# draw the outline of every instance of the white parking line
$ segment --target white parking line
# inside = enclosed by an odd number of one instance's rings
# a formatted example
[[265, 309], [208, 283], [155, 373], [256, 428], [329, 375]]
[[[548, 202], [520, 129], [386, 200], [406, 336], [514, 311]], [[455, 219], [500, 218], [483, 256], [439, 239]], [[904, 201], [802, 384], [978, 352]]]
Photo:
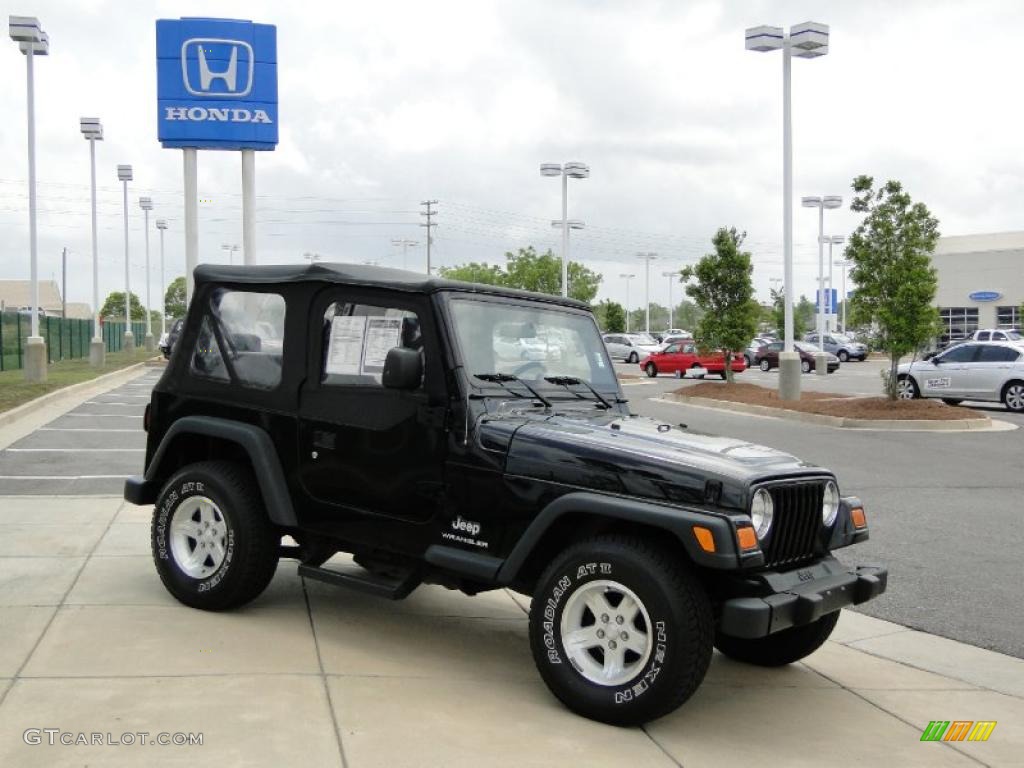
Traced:
[[68, 412], [62, 416], [82, 417], [94, 418], [98, 417], [111, 418], [122, 418], [141, 419], [142, 415], [124, 414], [85, 413]]
[[111, 432], [134, 433], [139, 433], [138, 429], [97, 428], [61, 428], [43, 427], [36, 430], [37, 431], [56, 432]]
[[5, 448], [1, 452], [20, 453], [40, 453], [49, 452], [68, 453], [91, 452], [144, 452], [145, 448]]
[[80, 480], [103, 479], [124, 479], [128, 475], [88, 475], [66, 476], [51, 475], [47, 476], [31, 476], [9, 475], [0, 475], [0, 480], [30, 480], [34, 481], [47, 480]]
[[130, 407], [137, 408], [140, 404], [117, 402], [106, 402], [91, 400], [84, 403], [85, 404], [93, 404], [106, 406], [119, 407]]
[[[124, 398], [134, 398], [149, 399], [149, 395], [136, 395], [124, 393], [111, 393], [109, 396]], [[88, 401], [91, 402], [98, 402], [96, 401]]]

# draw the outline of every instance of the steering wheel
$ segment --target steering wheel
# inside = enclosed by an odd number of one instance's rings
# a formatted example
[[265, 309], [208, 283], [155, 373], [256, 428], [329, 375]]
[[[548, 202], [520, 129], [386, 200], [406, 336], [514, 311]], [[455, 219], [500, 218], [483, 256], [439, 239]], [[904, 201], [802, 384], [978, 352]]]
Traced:
[[523, 378], [523, 374], [532, 367], [536, 367], [540, 369], [539, 373], [544, 373], [545, 366], [540, 361], [530, 361], [517, 367], [512, 373], [518, 378]]

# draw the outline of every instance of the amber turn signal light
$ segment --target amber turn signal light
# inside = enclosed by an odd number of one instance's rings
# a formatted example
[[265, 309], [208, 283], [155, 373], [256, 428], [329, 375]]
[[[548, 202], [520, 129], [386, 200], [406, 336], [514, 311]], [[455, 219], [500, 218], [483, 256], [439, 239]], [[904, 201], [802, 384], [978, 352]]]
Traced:
[[856, 507], [851, 510], [851, 519], [855, 528], [859, 529], [867, 527], [865, 511], [860, 507]]
[[713, 553], [716, 551], [714, 539], [712, 532], [708, 528], [700, 526], [693, 526], [693, 532], [702, 550], [709, 553]]
[[737, 536], [740, 547], [743, 551], [757, 549], [758, 543], [756, 533], [754, 527], [742, 527], [737, 529]]

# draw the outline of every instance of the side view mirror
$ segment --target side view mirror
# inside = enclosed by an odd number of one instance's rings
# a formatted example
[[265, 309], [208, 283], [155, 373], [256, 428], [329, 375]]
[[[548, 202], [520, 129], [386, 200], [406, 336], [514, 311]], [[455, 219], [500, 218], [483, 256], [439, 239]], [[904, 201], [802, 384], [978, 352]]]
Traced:
[[930, 361], [933, 365], [938, 365], [942, 362], [942, 358], [937, 356], [936, 357], [932, 357]]
[[402, 347], [394, 347], [389, 350], [386, 357], [382, 377], [383, 387], [404, 390], [413, 390], [419, 388], [423, 374], [423, 364], [419, 351]]

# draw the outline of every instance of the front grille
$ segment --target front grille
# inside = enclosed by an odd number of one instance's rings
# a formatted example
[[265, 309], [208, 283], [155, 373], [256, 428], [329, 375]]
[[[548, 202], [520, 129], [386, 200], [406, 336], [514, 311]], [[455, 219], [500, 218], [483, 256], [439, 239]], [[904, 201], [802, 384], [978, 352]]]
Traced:
[[797, 563], [813, 556], [822, 523], [821, 513], [825, 481], [815, 480], [791, 483], [768, 488], [774, 505], [774, 518], [769, 540], [764, 548], [767, 567], [775, 567]]

